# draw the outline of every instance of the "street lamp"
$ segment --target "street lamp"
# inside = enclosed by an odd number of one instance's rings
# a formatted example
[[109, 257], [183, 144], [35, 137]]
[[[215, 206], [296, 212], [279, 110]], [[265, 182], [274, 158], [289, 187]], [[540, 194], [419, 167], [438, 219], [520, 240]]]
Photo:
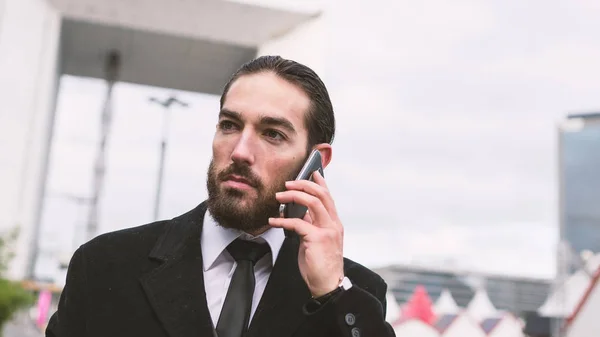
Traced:
[[[85, 240], [85, 224], [85, 206], [90, 207], [93, 201], [93, 197], [85, 196], [78, 194], [59, 192], [55, 191], [47, 193], [46, 197], [51, 198], [62, 199], [77, 206], [76, 217], [73, 225], [72, 238], [72, 243], [70, 248], [68, 248], [61, 243], [59, 243], [60, 247], [44, 248], [43, 253], [52, 255], [58, 262], [61, 269], [66, 269], [73, 253], [81, 243], [81, 240]], [[45, 241], [56, 243], [54, 239], [45, 235]], [[36, 275], [31, 275], [32, 279], [36, 278]], [[35, 262], [37, 263], [37, 258]]]
[[174, 94], [169, 97], [163, 101], [153, 97], [149, 99], [150, 102], [158, 104], [163, 108], [162, 136], [160, 150], [159, 168], [157, 180], [157, 185], [154, 208], [154, 221], [158, 220], [160, 205], [160, 201], [162, 190], [162, 185], [164, 170], [164, 162], [166, 151], [170, 118], [170, 109], [175, 103], [183, 107], [188, 107], [188, 104], [177, 99]]
[[[65, 193], [61, 193], [56, 195], [56, 196], [64, 199], [74, 204], [80, 208], [90, 205], [93, 199], [90, 197], [73, 194]], [[84, 237], [83, 240], [85, 240], [85, 233], [80, 232], [84, 220], [80, 219], [80, 215], [77, 215], [77, 218], [74, 224], [73, 229], [72, 246], [72, 250], [68, 254], [77, 249], [77, 248], [81, 243], [82, 238], [81, 236], [83, 233]], [[57, 257], [61, 260], [61, 255]], [[63, 261], [60, 263], [64, 265]], [[60, 253], [65, 253], [64, 251]]]

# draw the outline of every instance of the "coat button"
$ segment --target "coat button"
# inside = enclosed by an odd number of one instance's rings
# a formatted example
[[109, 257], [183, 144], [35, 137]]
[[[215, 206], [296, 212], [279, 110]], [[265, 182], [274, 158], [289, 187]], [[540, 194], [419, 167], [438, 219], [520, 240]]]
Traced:
[[360, 337], [360, 333], [359, 329], [355, 327], [355, 328], [352, 329], [351, 332], [352, 337]]
[[350, 313], [349, 313], [345, 315], [345, 322], [350, 326], [354, 325], [356, 321], [356, 319], [354, 315]]

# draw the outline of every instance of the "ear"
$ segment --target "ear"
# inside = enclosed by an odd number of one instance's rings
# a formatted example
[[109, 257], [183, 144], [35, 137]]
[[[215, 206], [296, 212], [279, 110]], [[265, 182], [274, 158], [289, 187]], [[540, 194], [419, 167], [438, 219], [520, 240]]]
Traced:
[[330, 144], [326, 143], [322, 143], [317, 145], [312, 149], [316, 149], [320, 152], [322, 159], [322, 168], [326, 168], [329, 163], [331, 162], [332, 156], [332, 147]]

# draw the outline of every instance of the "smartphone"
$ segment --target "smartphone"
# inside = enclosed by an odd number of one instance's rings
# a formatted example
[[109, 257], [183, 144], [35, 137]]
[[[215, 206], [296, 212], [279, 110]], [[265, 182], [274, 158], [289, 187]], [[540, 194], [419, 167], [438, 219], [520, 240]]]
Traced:
[[[322, 165], [322, 158], [320, 152], [317, 150], [313, 150], [302, 168], [297, 176], [295, 180], [309, 180], [313, 181], [312, 174], [317, 171], [324, 177]], [[281, 204], [279, 208], [280, 217], [287, 218], [298, 218], [302, 219], [305, 215], [307, 210], [306, 206], [298, 204], [292, 202], [285, 204]]]

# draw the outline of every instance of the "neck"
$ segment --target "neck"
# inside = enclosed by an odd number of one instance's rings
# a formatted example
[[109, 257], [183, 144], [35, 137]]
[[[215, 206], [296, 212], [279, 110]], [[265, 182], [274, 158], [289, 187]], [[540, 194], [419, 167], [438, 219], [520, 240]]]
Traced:
[[269, 225], [268, 225], [256, 230], [244, 231], [245, 232], [251, 235], [256, 237], [257, 236], [262, 234], [267, 231], [267, 230], [271, 228]]

